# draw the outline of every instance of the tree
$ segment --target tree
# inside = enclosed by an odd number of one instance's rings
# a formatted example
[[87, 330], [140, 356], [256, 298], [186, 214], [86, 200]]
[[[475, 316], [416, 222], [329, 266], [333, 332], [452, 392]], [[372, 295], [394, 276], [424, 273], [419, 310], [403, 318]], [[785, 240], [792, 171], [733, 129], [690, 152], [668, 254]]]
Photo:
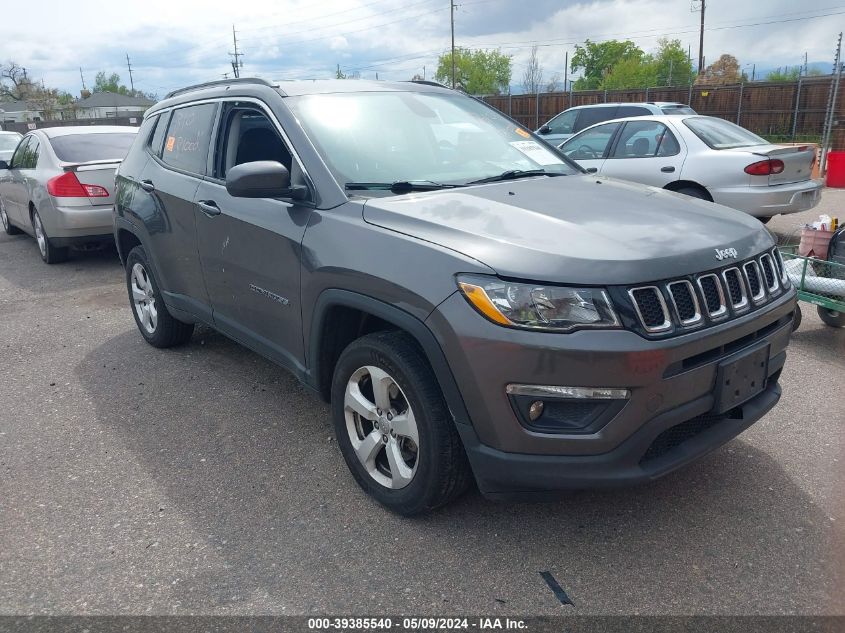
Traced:
[[784, 82], [797, 81], [801, 75], [801, 66], [795, 66], [793, 67], [779, 68], [776, 70], [769, 72], [766, 77], [766, 81], [773, 82]]
[[727, 54], [723, 54], [712, 64], [706, 67], [703, 73], [698, 76], [696, 80], [696, 84], [703, 85], [719, 85], [739, 83], [741, 80], [741, 75], [738, 61], [734, 56]]
[[658, 85], [658, 65], [650, 56], [646, 56], [642, 59], [632, 58], [618, 62], [603, 79], [600, 88], [607, 90], [614, 90], [652, 87]]
[[571, 63], [571, 71], [576, 72], [583, 69], [582, 76], [574, 83], [574, 88], [578, 90], [593, 89], [599, 88], [605, 76], [615, 65], [624, 60], [641, 59], [645, 53], [631, 41], [610, 40], [603, 42], [593, 42], [587, 39], [584, 46], [576, 45], [575, 50]]
[[549, 93], [557, 92], [561, 90], [562, 80], [561, 76], [559, 72], [554, 72], [548, 82], [546, 86], [545, 91]]
[[95, 80], [93, 92], [108, 92], [120, 94], [128, 94], [129, 90], [125, 86], [120, 84], [120, 77], [116, 72], [108, 76], [104, 71], [98, 71], [95, 76]]
[[538, 56], [538, 46], [534, 45], [531, 50], [528, 63], [523, 74], [522, 89], [527, 94], [537, 94], [542, 88], [543, 72]]
[[0, 64], [0, 98], [11, 100], [24, 100], [29, 98], [37, 91], [38, 86], [31, 81], [27, 76], [24, 68], [15, 62], [11, 60], [4, 64]]
[[[459, 86], [469, 94], [499, 94], [507, 91], [511, 80], [511, 57], [502, 53], [498, 50], [473, 50], [462, 48], [455, 48], [456, 86]], [[451, 86], [452, 68], [452, 58], [450, 50], [439, 57], [435, 80]]]
[[693, 70], [689, 57], [680, 40], [676, 39], [660, 38], [658, 42], [658, 50], [653, 59], [656, 66], [656, 85], [672, 86], [677, 85], [686, 85], [693, 76]]

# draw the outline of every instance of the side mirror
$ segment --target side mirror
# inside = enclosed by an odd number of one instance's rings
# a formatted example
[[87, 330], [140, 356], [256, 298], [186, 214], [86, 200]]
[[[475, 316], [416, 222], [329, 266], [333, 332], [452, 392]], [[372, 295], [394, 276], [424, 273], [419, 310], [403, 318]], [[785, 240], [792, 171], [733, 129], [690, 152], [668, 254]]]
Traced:
[[7, 170], [10, 168], [8, 163], [4, 160], [0, 160], [0, 170]]
[[538, 129], [538, 133], [542, 135], [546, 135], [550, 133], [552, 129], [547, 125], [549, 124], [545, 124]]
[[278, 161], [254, 161], [234, 166], [227, 172], [225, 185], [228, 193], [234, 197], [251, 198], [269, 198], [288, 197], [296, 199], [304, 199], [307, 195], [307, 188], [300, 186], [291, 186], [290, 171]]

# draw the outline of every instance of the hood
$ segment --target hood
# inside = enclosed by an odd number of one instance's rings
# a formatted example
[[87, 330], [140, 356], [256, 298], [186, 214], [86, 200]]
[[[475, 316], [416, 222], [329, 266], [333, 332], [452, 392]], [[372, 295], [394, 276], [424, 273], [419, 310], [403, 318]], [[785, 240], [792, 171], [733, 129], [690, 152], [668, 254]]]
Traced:
[[638, 283], [705, 271], [726, 265], [730, 260], [718, 260], [716, 249], [735, 249], [741, 260], [774, 245], [771, 237], [756, 218], [715, 204], [654, 188], [600, 177], [578, 176], [534, 178], [486, 185], [368, 200], [363, 208], [365, 221], [452, 249], [486, 264], [501, 276], [549, 282], [608, 285]]

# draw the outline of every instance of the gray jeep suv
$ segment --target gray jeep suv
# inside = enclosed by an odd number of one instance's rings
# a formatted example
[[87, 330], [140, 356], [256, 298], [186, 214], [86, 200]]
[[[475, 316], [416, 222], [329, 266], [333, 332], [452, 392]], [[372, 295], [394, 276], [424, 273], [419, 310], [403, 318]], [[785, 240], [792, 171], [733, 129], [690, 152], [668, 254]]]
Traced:
[[379, 502], [404, 515], [430, 510], [458, 496], [474, 478], [483, 494], [494, 497], [541, 495], [557, 490], [645, 482], [667, 473], [725, 443], [776, 405], [796, 301], [769, 233], [752, 217], [723, 207], [647, 187], [590, 176], [524, 128], [479, 101], [434, 84], [348, 81], [267, 82], [253, 78], [205, 84], [174, 92], [147, 112], [137, 140], [118, 171], [114, 234], [125, 269], [130, 304], [141, 335], [158, 348], [187, 342], [195, 323], [205, 323], [292, 371], [305, 384], [330, 403], [338, 445], [356, 481]]

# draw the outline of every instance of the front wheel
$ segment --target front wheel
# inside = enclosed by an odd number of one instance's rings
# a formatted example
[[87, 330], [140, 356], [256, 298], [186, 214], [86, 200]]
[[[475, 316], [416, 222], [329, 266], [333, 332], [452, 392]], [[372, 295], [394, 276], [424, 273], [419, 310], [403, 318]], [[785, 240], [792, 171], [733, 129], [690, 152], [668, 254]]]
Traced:
[[8, 235], [16, 235], [21, 233], [20, 229], [12, 225], [11, 224], [6, 211], [5, 206], [2, 200], [0, 198], [0, 222], [4, 231]]
[[840, 312], [828, 309], [821, 306], [817, 306], [818, 315], [825, 324], [832, 327], [845, 327], [845, 312]]
[[470, 481], [470, 470], [461, 442], [432, 370], [413, 339], [401, 332], [380, 332], [365, 336], [353, 342], [344, 350], [335, 368], [332, 387], [332, 415], [339, 447], [350, 470], [358, 484], [375, 499], [397, 513], [408, 516], [432, 510], [447, 503], [465, 491]]
[[177, 320], [170, 315], [162, 299], [158, 284], [154, 277], [143, 246], [137, 246], [130, 251], [126, 261], [126, 280], [129, 297], [137, 327], [147, 342], [156, 347], [167, 348], [186, 343], [190, 338], [195, 326]]

